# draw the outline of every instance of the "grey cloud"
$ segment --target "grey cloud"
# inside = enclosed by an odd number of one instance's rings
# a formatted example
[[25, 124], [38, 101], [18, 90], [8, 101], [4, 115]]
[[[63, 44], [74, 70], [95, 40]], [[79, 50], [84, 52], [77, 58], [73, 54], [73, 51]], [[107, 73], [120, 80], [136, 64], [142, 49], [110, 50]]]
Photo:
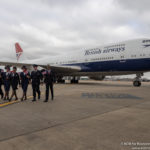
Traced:
[[148, 0], [136, 0], [132, 1], [128, 0], [115, 0], [114, 2], [120, 6], [124, 12], [128, 12], [132, 15], [129, 15], [128, 24], [135, 29], [142, 35], [143, 33], [143, 36], [148, 37], [149, 37], [150, 30], [149, 25], [150, 27], [150, 21], [149, 17], [150, 13], [149, 4], [150, 6], [150, 1]]
[[[74, 1], [70, 0], [38, 0], [40, 2], [44, 4], [48, 4], [50, 7], [53, 6], [58, 6], [56, 7], [61, 6], [62, 7], [63, 6], [68, 7], [72, 6], [71, 7], [79, 6], [85, 3], [87, 3], [88, 0], [72, 0]], [[36, 1], [38, 1], [36, 0], [34, 0]]]
[[150, 11], [149, 9], [150, 3], [150, 1], [148, 0], [115, 0], [118, 4], [122, 6], [123, 8], [132, 10], [133, 11], [141, 12]]

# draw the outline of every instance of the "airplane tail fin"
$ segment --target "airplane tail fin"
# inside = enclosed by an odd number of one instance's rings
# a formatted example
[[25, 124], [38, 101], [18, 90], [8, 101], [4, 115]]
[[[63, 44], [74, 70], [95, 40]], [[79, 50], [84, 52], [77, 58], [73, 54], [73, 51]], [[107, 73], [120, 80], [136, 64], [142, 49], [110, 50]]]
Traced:
[[20, 43], [15, 43], [16, 54], [17, 60], [18, 62], [20, 57], [22, 55], [23, 51], [20, 45], [18, 44]]

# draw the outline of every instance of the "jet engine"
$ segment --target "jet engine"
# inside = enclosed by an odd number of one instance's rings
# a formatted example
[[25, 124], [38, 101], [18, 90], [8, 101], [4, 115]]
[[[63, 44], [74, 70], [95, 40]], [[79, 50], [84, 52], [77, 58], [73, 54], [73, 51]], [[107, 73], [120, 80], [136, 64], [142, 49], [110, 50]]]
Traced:
[[104, 80], [105, 76], [101, 75], [99, 76], [91, 76], [88, 78], [95, 80], [100, 80], [100, 81]]

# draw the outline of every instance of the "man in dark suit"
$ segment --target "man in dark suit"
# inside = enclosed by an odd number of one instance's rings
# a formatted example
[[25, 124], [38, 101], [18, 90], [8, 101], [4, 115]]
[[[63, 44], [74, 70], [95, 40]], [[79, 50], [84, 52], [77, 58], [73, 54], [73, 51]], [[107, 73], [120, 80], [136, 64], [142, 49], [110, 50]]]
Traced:
[[4, 94], [2, 90], [2, 86], [3, 82], [2, 75], [3, 71], [4, 70], [0, 69], [0, 91], [1, 99], [3, 99]]
[[46, 98], [44, 102], [48, 102], [49, 96], [49, 87], [51, 91], [51, 100], [55, 99], [54, 98], [54, 92], [53, 88], [54, 78], [54, 74], [51, 69], [50, 64], [49, 66], [48, 64], [47, 69], [43, 74], [44, 76], [44, 80], [46, 87]]
[[38, 95], [38, 99], [40, 99], [40, 93], [41, 95], [40, 88], [40, 82], [43, 78], [43, 76], [41, 72], [41, 71], [38, 70], [38, 66], [35, 64], [33, 65], [34, 71], [31, 72], [32, 87], [33, 91], [33, 101], [32, 99], [33, 102], [36, 101], [36, 92]]

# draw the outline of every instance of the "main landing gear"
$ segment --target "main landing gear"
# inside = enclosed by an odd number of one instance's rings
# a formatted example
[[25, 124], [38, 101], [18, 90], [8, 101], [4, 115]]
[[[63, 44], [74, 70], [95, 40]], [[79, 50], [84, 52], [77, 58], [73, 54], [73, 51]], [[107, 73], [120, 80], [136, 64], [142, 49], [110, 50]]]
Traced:
[[[79, 83], [79, 77], [71, 77], [66, 79], [66, 80], [69, 80], [71, 84], [75, 84]], [[65, 79], [66, 78], [64, 78], [60, 76], [58, 77], [57, 77], [56, 81], [58, 82], [56, 83], [60, 83], [64, 84], [65, 83]]]
[[133, 86], [138, 87], [142, 86], [141, 85], [141, 78], [143, 75], [143, 73], [139, 74], [137, 74], [135, 80], [133, 82]]
[[72, 83], [74, 83], [78, 84], [79, 82], [78, 78], [77, 80], [76, 77], [72, 77], [74, 78], [70, 80], [70, 83], [74, 84]]
[[58, 77], [57, 79], [57, 83], [65, 83], [65, 81], [62, 77]]

